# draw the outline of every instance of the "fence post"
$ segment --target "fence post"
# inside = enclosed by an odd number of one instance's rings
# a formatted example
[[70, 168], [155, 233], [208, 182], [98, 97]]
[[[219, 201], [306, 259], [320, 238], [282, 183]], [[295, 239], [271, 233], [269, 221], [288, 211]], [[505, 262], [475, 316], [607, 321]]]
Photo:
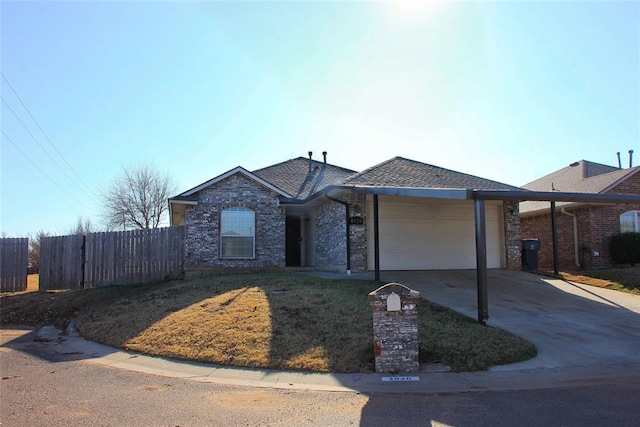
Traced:
[[82, 235], [81, 256], [81, 281], [80, 285], [83, 290], [85, 287], [85, 279], [86, 257], [86, 235]]

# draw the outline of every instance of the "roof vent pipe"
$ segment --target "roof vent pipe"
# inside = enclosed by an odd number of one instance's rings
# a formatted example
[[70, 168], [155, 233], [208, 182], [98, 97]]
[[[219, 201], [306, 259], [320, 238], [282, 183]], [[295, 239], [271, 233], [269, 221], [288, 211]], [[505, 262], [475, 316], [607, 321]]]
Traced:
[[621, 161], [620, 152], [615, 153], [617, 154], [617, 156], [619, 168], [619, 169], [623, 168], [621, 166]]
[[629, 168], [633, 167], [632, 166], [632, 160], [633, 150], [630, 150], [628, 151], [629, 155]]
[[308, 152], [309, 158], [309, 171], [307, 172], [311, 173], [312, 169], [312, 156], [313, 152], [311, 151]]
[[324, 162], [326, 165], [327, 161], [327, 152], [325, 151], [322, 152], [324, 158]]

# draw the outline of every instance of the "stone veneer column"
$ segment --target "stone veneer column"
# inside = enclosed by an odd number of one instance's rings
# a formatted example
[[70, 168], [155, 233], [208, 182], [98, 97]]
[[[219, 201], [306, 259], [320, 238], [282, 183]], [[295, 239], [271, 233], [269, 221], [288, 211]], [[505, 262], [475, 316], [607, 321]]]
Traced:
[[411, 373], [419, 371], [418, 303], [419, 299], [419, 293], [398, 283], [390, 283], [379, 288], [369, 294], [369, 302], [373, 312], [373, 322], [376, 372], [385, 373]]

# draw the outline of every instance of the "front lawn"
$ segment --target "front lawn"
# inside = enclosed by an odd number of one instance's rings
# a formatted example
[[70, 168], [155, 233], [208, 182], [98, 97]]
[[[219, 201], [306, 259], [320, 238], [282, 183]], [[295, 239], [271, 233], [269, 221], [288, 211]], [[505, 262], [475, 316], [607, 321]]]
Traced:
[[640, 295], [640, 265], [633, 266], [612, 268], [574, 272], [561, 272], [560, 275], [563, 279], [583, 284], [622, 291], [638, 295]]
[[[374, 368], [372, 316], [366, 295], [380, 286], [379, 282], [352, 280], [327, 280], [299, 274], [237, 275], [186, 281], [174, 281], [151, 285], [117, 286], [77, 291], [29, 292], [1, 295], [1, 324], [54, 325], [65, 327], [71, 319], [82, 336], [90, 340], [117, 347], [153, 355], [210, 363], [259, 368], [305, 370], [323, 372], [372, 372]], [[448, 309], [422, 300], [420, 307], [420, 358], [423, 363], [440, 362], [450, 365], [454, 371], [482, 370], [494, 365], [519, 362], [535, 356], [537, 351], [532, 344], [504, 330], [483, 326], [471, 319]]]

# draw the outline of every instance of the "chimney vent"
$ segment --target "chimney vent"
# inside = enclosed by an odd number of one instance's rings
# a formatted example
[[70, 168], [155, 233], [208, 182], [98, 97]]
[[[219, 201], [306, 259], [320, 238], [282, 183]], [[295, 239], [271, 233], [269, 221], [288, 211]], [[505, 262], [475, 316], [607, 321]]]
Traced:
[[324, 162], [326, 165], [327, 161], [327, 152], [325, 151], [322, 152], [324, 158]]
[[615, 153], [617, 154], [618, 163], [619, 169], [622, 169], [621, 165], [621, 161], [620, 152]]
[[311, 151], [308, 152], [309, 160], [309, 172], [308, 170], [309, 174], [310, 174], [312, 170], [312, 156], [313, 152]]
[[628, 151], [629, 155], [629, 168], [633, 167], [632, 166], [632, 160], [633, 150], [630, 150]]

